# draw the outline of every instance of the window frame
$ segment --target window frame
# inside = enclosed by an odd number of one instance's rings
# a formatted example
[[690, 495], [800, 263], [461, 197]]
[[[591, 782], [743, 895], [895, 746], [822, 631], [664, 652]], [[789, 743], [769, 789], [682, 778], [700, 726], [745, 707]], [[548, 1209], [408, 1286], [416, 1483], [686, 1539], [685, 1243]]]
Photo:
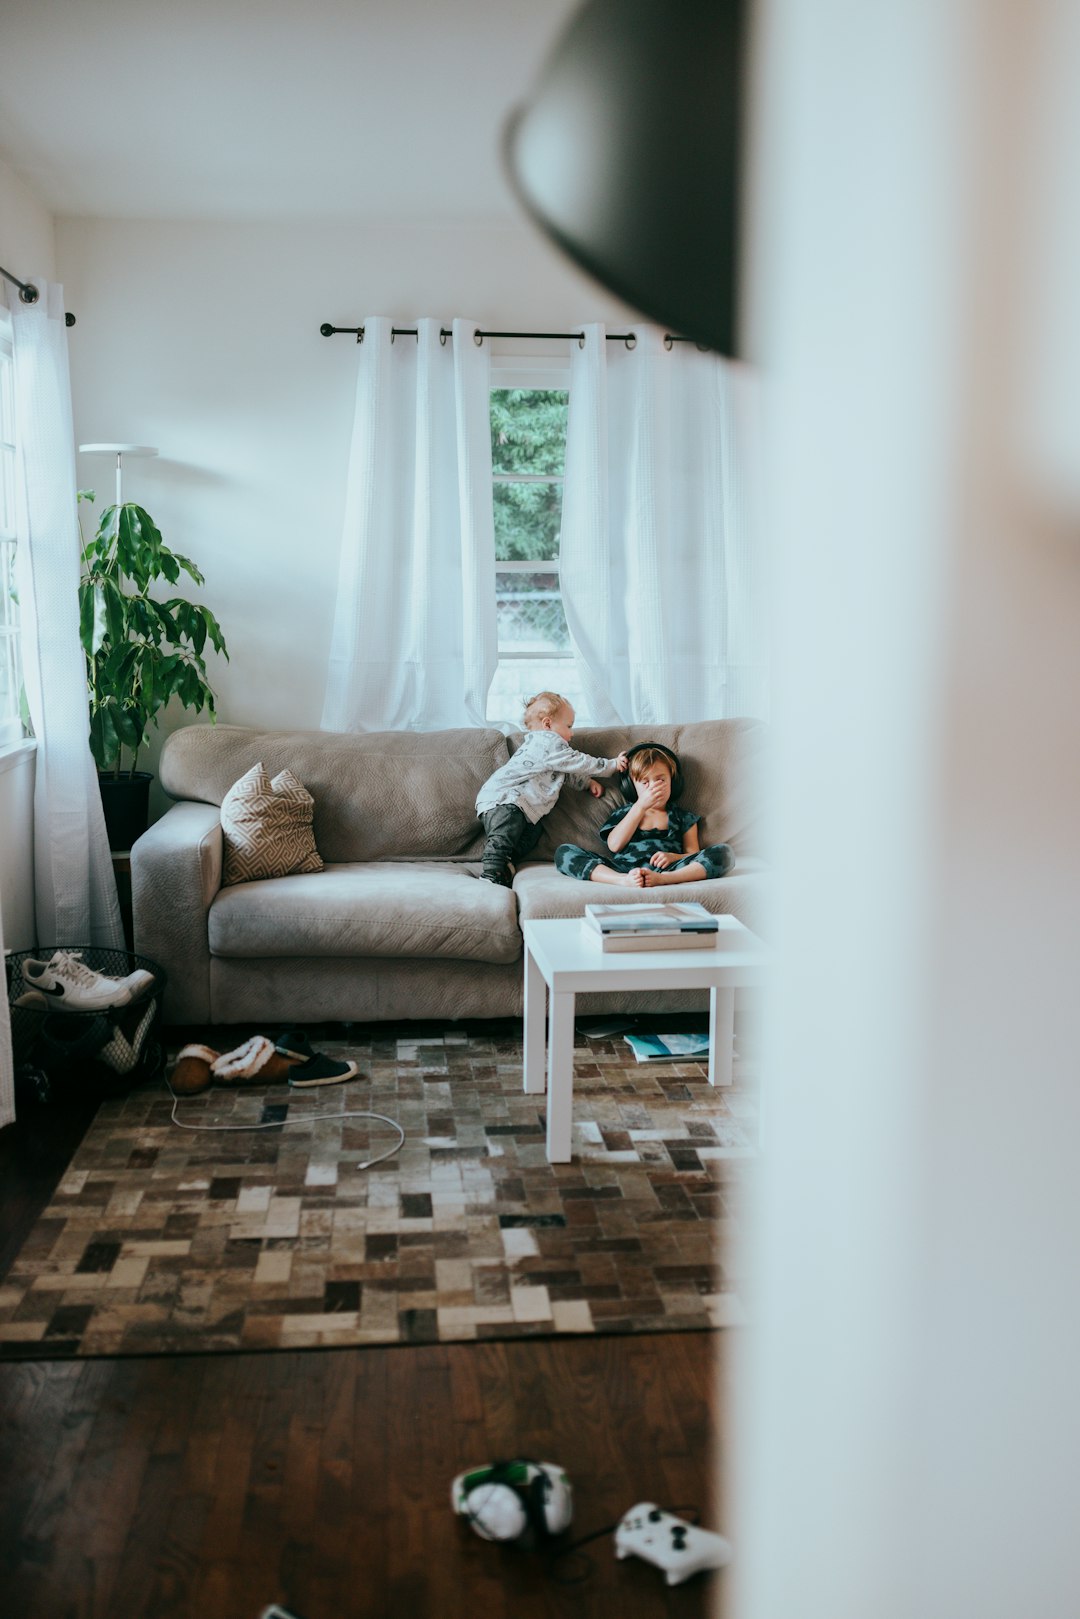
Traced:
[[[512, 389], [570, 392], [569, 356], [496, 355], [492, 356], [489, 381], [489, 393]], [[534, 560], [495, 561], [495, 573], [551, 573], [557, 576], [561, 602], [561, 556], [541, 563]], [[534, 474], [497, 472], [493, 467], [493, 484], [564, 484], [565, 474]], [[536, 652], [507, 650], [497, 647], [497, 662], [537, 662]], [[571, 647], [564, 652], [544, 653], [543, 661], [572, 663], [575, 657]]]

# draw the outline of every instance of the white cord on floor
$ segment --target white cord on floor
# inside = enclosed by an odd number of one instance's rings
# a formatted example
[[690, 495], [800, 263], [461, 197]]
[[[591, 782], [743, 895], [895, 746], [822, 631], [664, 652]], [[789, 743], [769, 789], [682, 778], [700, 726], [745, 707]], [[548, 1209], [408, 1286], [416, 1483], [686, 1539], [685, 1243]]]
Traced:
[[303, 1118], [295, 1118], [251, 1124], [222, 1124], [204, 1125], [187, 1123], [177, 1118], [177, 1106], [179, 1099], [166, 1078], [166, 1083], [173, 1098], [172, 1121], [177, 1127], [197, 1132], [226, 1132], [273, 1129], [283, 1129], [293, 1125], [305, 1125], [326, 1120], [358, 1119], [362, 1118], [375, 1119], [388, 1124], [398, 1132], [399, 1139], [389, 1150], [374, 1158], [355, 1165], [358, 1170], [364, 1170], [375, 1166], [395, 1155], [403, 1145], [406, 1133], [397, 1121], [381, 1114], [367, 1110], [309, 1115]]

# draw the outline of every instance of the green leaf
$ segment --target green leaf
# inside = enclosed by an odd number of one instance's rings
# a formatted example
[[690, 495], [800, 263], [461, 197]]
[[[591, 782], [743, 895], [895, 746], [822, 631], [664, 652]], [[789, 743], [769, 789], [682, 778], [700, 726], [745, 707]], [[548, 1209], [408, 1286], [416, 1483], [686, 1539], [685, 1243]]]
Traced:
[[204, 577], [202, 573], [199, 569], [191, 560], [179, 553], [171, 553], [180, 565], [194, 580], [200, 584], [204, 583]]
[[103, 593], [108, 639], [115, 646], [127, 640], [128, 632], [127, 600], [122, 593], [114, 579], [109, 578], [104, 582]]
[[114, 648], [110, 655], [107, 666], [103, 670], [98, 684], [107, 689], [125, 706], [130, 707], [134, 698], [135, 674], [144, 650], [139, 643], [125, 642]]
[[109, 706], [101, 706], [91, 716], [90, 735], [91, 751], [99, 770], [108, 770], [115, 766], [119, 752], [120, 744], [117, 736], [113, 718], [114, 710]]
[[199, 611], [203, 617], [212, 643], [216, 651], [225, 656], [228, 661], [229, 656], [219, 624], [215, 616], [209, 608], [199, 607]]
[[102, 645], [106, 631], [106, 619], [104, 594], [99, 584], [80, 585], [80, 639], [84, 649], [90, 656], [96, 655]]
[[103, 511], [99, 520], [97, 535], [99, 542], [104, 542], [103, 549], [107, 548], [115, 534], [117, 507], [114, 503]]
[[131, 710], [115, 705], [109, 710], [117, 737], [122, 745], [131, 748], [137, 747], [141, 738], [141, 732], [135, 716]]
[[144, 718], [149, 719], [154, 715], [165, 699], [160, 672], [160, 666], [152, 648], [141, 646], [132, 673], [132, 686]]
[[172, 613], [167, 605], [150, 599], [147, 604], [157, 621], [160, 633], [163, 633], [169, 644], [177, 644], [181, 638], [181, 631]]
[[181, 598], [171, 598], [162, 605], [171, 613], [177, 628], [178, 635], [190, 640], [193, 635], [193, 628], [197, 610], [194, 605]]
[[145, 590], [153, 579], [160, 576], [161, 535], [149, 514], [133, 503], [124, 503], [119, 512], [117, 535], [117, 554], [121, 570], [132, 579], [140, 590]]
[[181, 603], [170, 601], [169, 606], [176, 609], [177, 620], [182, 623], [184, 633], [191, 643], [197, 656], [201, 656], [207, 637], [207, 626], [202, 608], [189, 603], [183, 603], [183, 617], [180, 611]]

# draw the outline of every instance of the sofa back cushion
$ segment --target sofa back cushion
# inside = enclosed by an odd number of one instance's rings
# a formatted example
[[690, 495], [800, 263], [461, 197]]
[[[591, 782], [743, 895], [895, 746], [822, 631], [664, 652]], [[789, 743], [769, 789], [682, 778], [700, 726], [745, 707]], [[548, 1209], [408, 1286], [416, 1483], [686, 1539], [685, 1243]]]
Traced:
[[183, 727], [168, 736], [158, 768], [162, 785], [170, 797], [219, 805], [232, 786], [260, 760], [271, 777], [286, 768], [295, 774], [314, 798], [314, 839], [325, 862], [376, 861], [395, 856], [479, 858], [483, 835], [475, 813], [475, 799], [481, 783], [509, 757], [507, 740], [498, 730], [458, 729], [426, 733], [398, 732], [341, 733], [314, 731], [267, 731], [227, 725], [200, 724]]
[[[737, 856], [764, 856], [762, 821], [761, 780], [768, 730], [764, 722], [753, 719], [730, 719], [683, 724], [574, 729], [573, 746], [596, 757], [610, 757], [651, 739], [673, 750], [680, 758], [685, 786], [679, 802], [704, 818], [699, 830], [701, 844], [729, 843]], [[550, 861], [558, 844], [568, 842], [599, 850], [599, 828], [617, 804], [624, 802], [616, 776], [601, 779], [604, 795], [598, 799], [581, 790], [565, 785], [555, 807], [545, 819], [544, 831], [530, 859]], [[521, 742], [523, 732], [509, 737], [511, 751]]]

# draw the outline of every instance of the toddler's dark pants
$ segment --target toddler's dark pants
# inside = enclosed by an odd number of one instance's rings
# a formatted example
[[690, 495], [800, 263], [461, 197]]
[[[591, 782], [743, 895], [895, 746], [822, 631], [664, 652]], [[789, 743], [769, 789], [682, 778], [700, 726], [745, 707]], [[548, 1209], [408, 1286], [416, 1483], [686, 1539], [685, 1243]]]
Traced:
[[508, 883], [507, 866], [512, 862], [516, 864], [534, 848], [542, 833], [542, 822], [533, 823], [517, 805], [500, 805], [481, 814], [480, 818], [485, 830], [486, 839], [482, 857], [482, 868], [485, 876], [496, 882]]
[[[613, 870], [623, 872], [648, 864], [648, 860], [633, 860], [631, 864], [626, 864], [626, 855], [622, 856], [622, 865], [609, 857], [569, 844], [562, 844], [556, 850], [554, 858], [556, 867], [561, 873], [583, 880], [589, 880], [595, 867], [602, 864]], [[664, 869], [668, 871], [679, 869], [695, 862], [703, 866], [706, 878], [723, 877], [731, 868], [735, 860], [730, 845], [722, 844], [707, 847], [693, 854], [685, 856]]]

